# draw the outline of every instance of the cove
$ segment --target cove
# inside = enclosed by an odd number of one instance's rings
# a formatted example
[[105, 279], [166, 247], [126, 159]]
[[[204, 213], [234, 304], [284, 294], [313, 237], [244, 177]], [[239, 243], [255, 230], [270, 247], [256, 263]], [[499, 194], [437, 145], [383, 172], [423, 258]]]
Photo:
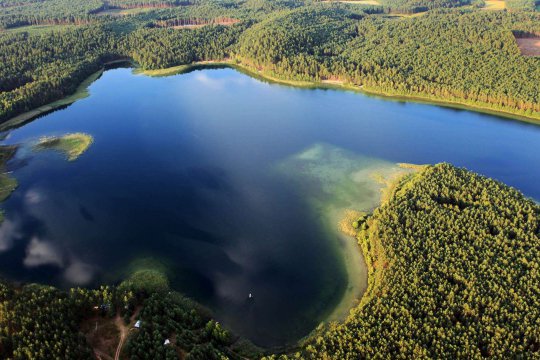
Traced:
[[[231, 69], [203, 69], [180, 75], [156, 78], [133, 74], [131, 69], [110, 69], [89, 87], [90, 96], [4, 134], [3, 144], [19, 144], [19, 150], [7, 167], [20, 185], [2, 206], [6, 217], [0, 228], [0, 274], [13, 280], [46, 283], [64, 287], [118, 282], [136, 268], [157, 268], [167, 273], [173, 287], [212, 309], [218, 319], [237, 333], [264, 347], [281, 346], [294, 343], [331, 315], [357, 278], [349, 278], [339, 243], [335, 213], [347, 208], [360, 209], [376, 207], [379, 191], [371, 176], [392, 170], [398, 162], [421, 164], [447, 161], [502, 181], [540, 200], [540, 154], [535, 150], [540, 142], [540, 127], [484, 114], [423, 104], [391, 101], [346, 91], [296, 88], [266, 83]], [[93, 136], [93, 144], [76, 161], [70, 162], [54, 151], [35, 152], [31, 146], [41, 137], [81, 132]]]

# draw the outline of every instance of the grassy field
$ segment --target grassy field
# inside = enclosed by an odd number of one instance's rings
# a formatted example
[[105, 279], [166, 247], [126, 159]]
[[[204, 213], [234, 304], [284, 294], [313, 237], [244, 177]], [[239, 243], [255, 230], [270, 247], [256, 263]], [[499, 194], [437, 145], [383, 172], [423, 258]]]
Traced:
[[481, 8], [484, 10], [502, 10], [506, 9], [506, 2], [503, 0], [485, 0], [485, 7]]
[[102, 16], [123, 16], [149, 12], [157, 9], [155, 8], [149, 7], [148, 8], [144, 8], [122, 9], [110, 9], [99, 12], [97, 15]]
[[335, 2], [351, 4], [364, 5], [381, 5], [381, 3], [379, 1], [375, 0], [325, 0], [321, 2]]
[[391, 13], [387, 15], [381, 15], [388, 18], [409, 18], [422, 16], [426, 14], [428, 12], [426, 11], [422, 12], [412, 13], [411, 14], [403, 13]]
[[4, 32], [14, 33], [27, 32], [30, 34], [37, 35], [47, 33], [54, 31], [65, 31], [76, 27], [79, 25], [73, 25], [35, 25], [18, 27], [5, 30], [0, 30], [0, 34]]
[[89, 147], [93, 141], [93, 137], [90, 135], [82, 133], [75, 133], [57, 137], [42, 137], [39, 141], [33, 148], [38, 151], [45, 150], [53, 150], [65, 154], [68, 161], [73, 161], [79, 158]]

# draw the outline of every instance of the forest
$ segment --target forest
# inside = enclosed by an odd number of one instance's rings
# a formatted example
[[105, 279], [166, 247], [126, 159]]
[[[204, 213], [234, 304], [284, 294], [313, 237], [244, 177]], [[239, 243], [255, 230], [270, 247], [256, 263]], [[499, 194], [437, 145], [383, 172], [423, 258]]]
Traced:
[[[533, 56], [521, 56], [513, 34], [521, 33], [540, 34], [540, 13], [533, 10], [526, 0], [508, 0], [507, 5], [514, 11], [490, 11], [480, 10], [461, 0], [429, 1], [429, 11], [414, 17], [396, 17], [391, 14], [402, 7], [404, 13], [416, 11], [404, 7], [424, 7], [422, 1], [387, 0], [380, 6], [374, 6], [294, 0], [271, 1], [267, 0], [228, 1], [200, 0], [189, 2], [116, 0], [112, 2], [51, 0], [14, 2], [10, 0], [0, 0], [3, 7], [0, 23], [6, 29], [0, 32], [0, 122], [73, 93], [82, 81], [112, 60], [127, 59], [144, 69], [159, 69], [209, 60], [220, 61], [225, 59], [237, 65], [273, 78], [319, 82], [326, 79], [337, 79], [347, 86], [378, 94], [451, 102], [519, 115], [533, 119], [540, 120], [540, 58]], [[102, 9], [131, 7], [150, 7], [150, 11], [110, 15]], [[175, 29], [162, 25], [192, 23], [209, 24], [195, 28]], [[214, 23], [216, 18], [227, 18], [235, 20], [225, 26]]]
[[[259, 357], [259, 350], [247, 342], [232, 335], [218, 323], [211, 319], [209, 311], [178, 293], [170, 290], [166, 276], [153, 270], [140, 270], [117, 286], [102, 286], [96, 289], [73, 288], [68, 291], [62, 291], [53, 287], [35, 284], [21, 285], [0, 281], [0, 359], [95, 359], [94, 351], [101, 349], [92, 347], [88, 340], [97, 336], [110, 337], [108, 329], [97, 325], [118, 318], [131, 332], [126, 345], [120, 349], [123, 358], [136, 359], [178, 359], [180, 353], [183, 359], [197, 360], [255, 358]], [[170, 344], [164, 345], [166, 339], [171, 339]], [[140, 326], [135, 326], [135, 321], [139, 321]], [[112, 340], [119, 341], [116, 335]]]

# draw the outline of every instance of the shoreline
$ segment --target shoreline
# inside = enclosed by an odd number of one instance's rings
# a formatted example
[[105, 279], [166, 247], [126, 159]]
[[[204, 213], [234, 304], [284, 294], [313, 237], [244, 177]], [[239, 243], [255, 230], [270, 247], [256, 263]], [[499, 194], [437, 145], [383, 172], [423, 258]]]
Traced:
[[74, 93], [59, 100], [41, 106], [27, 112], [22, 113], [16, 116], [11, 118], [0, 124], [0, 131], [5, 131], [24, 124], [38, 117], [47, 113], [63, 107], [68, 106], [74, 103], [78, 100], [85, 98], [89, 96], [88, 87], [101, 76], [106, 69], [102, 68], [88, 77], [79, 85]]
[[[253, 77], [266, 80], [270, 82], [302, 88], [314, 88], [344, 90], [352, 91], [369, 96], [373, 96], [386, 100], [404, 102], [408, 102], [439, 106], [447, 108], [470, 111], [496, 116], [509, 120], [525, 122], [536, 125], [540, 125], [540, 113], [536, 116], [529, 116], [515, 112], [496, 109], [482, 103], [471, 103], [457, 99], [447, 100], [434, 96], [418, 94], [409, 95], [397, 94], [373, 88], [362, 86], [356, 86], [342, 81], [330, 80], [312, 81], [298, 80], [288, 80], [273, 76], [263, 71], [257, 70], [246, 64], [229, 61], [230, 62], [221, 62], [222, 66], [228, 66], [237, 69], [246, 74]], [[204, 64], [198, 64], [195, 66], [204, 66]]]
[[343, 210], [333, 209], [329, 212], [329, 217], [332, 235], [335, 236], [336, 245], [340, 254], [347, 278], [347, 285], [338, 303], [324, 316], [321, 323], [338, 322], [344, 321], [349, 315], [351, 310], [358, 306], [367, 289], [368, 281], [368, 267], [362, 250], [356, 238], [345, 233], [337, 228], [339, 222], [347, 219], [347, 216], [343, 214]]
[[415, 103], [438, 106], [452, 109], [469, 111], [496, 116], [505, 120], [517, 121], [534, 125], [540, 125], [540, 114], [532, 116], [522, 114], [515, 112], [496, 109], [482, 103], [471, 103], [456, 99], [448, 100], [433, 96], [419, 94], [403, 95], [363, 86], [355, 86], [339, 80], [322, 80], [318, 81], [312, 80], [288, 80], [271, 75], [266, 72], [255, 69], [251, 66], [232, 59], [202, 61], [156, 70], [144, 70], [131, 60], [127, 59], [120, 59], [105, 63], [101, 69], [81, 82], [74, 93], [63, 98], [20, 114], [0, 123], [0, 131], [5, 131], [30, 121], [46, 113], [71, 104], [88, 96], [88, 87], [102, 75], [108, 65], [113, 65], [117, 63], [131, 63], [134, 73], [154, 77], [160, 77], [176, 75], [199, 69], [215, 67], [229, 67], [257, 79], [273, 83], [301, 88], [320, 89], [328, 89], [352, 91], [368, 96], [378, 97], [384, 100]]
[[0, 123], [0, 131], [6, 131], [24, 124], [52, 111], [71, 105], [77, 101], [85, 98], [90, 95], [88, 89], [91, 84], [100, 78], [103, 73], [107, 70], [107, 66], [130, 62], [129, 60], [123, 59], [119, 59], [117, 60], [111, 61], [104, 63], [100, 69], [89, 76], [78, 85], [74, 93], [63, 98], [41, 106], [15, 116], [5, 121]]
[[347, 319], [351, 312], [357, 310], [370, 290], [370, 285], [374, 281], [370, 278], [373, 271], [372, 267], [368, 262], [372, 251], [363, 247], [358, 236], [359, 230], [352, 227], [353, 218], [361, 214], [371, 214], [386, 203], [405, 178], [409, 175], [416, 173], [421, 170], [424, 166], [410, 164], [396, 163], [394, 170], [386, 174], [375, 172], [369, 174], [374, 182], [379, 185], [379, 199], [375, 207], [368, 209], [339, 209], [335, 208], [328, 212], [333, 232], [337, 234], [337, 243], [347, 275], [347, 286], [341, 298], [332, 311], [323, 317], [322, 323], [341, 322]]
[[251, 77], [273, 83], [301, 88], [318, 89], [331, 89], [338, 90], [353, 91], [364, 95], [376, 97], [390, 101], [407, 102], [439, 106], [452, 109], [470, 111], [499, 117], [508, 120], [524, 122], [536, 125], [540, 125], [540, 113], [536, 116], [530, 116], [510, 111], [495, 109], [488, 105], [481, 103], [470, 103], [456, 98], [451, 100], [448, 100], [433, 96], [418, 94], [405, 95], [385, 91], [374, 88], [362, 86], [355, 86], [340, 80], [297, 80], [285, 79], [271, 75], [264, 71], [257, 70], [251, 66], [234, 59], [225, 59], [221, 60], [196, 62], [191, 64], [186, 64], [168, 68], [155, 70], [144, 70], [140, 68], [135, 68], [134, 73], [154, 77], [170, 76], [184, 73], [199, 69], [215, 67], [229, 67], [239, 71]]

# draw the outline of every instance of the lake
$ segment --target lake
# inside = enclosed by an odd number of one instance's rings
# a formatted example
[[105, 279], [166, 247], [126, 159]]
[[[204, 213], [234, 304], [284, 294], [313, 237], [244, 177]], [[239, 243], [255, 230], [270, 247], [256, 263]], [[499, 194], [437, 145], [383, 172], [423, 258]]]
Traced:
[[[7, 133], [2, 143], [21, 145], [9, 168], [20, 187], [1, 205], [6, 217], [0, 228], [0, 274], [16, 281], [39, 282], [64, 287], [116, 283], [136, 269], [155, 268], [166, 272], [173, 287], [209, 307], [226, 326], [264, 347], [288, 345], [306, 335], [331, 314], [346, 293], [350, 288], [351, 271], [344, 261], [336, 225], [338, 209], [370, 209], [377, 205], [379, 192], [370, 175], [394, 169], [396, 163], [430, 164], [447, 161], [505, 182], [536, 199], [540, 199], [540, 127], [495, 116], [425, 104], [391, 101], [348, 91], [294, 88], [263, 82], [231, 69], [205, 69], [168, 77], [154, 78], [134, 74], [131, 69], [121, 68], [107, 71], [89, 88], [90, 96], [64, 109], [55, 111]], [[77, 161], [69, 162], [55, 151], [35, 152], [31, 146], [42, 136], [60, 135], [80, 131], [94, 136], [94, 143]]]

